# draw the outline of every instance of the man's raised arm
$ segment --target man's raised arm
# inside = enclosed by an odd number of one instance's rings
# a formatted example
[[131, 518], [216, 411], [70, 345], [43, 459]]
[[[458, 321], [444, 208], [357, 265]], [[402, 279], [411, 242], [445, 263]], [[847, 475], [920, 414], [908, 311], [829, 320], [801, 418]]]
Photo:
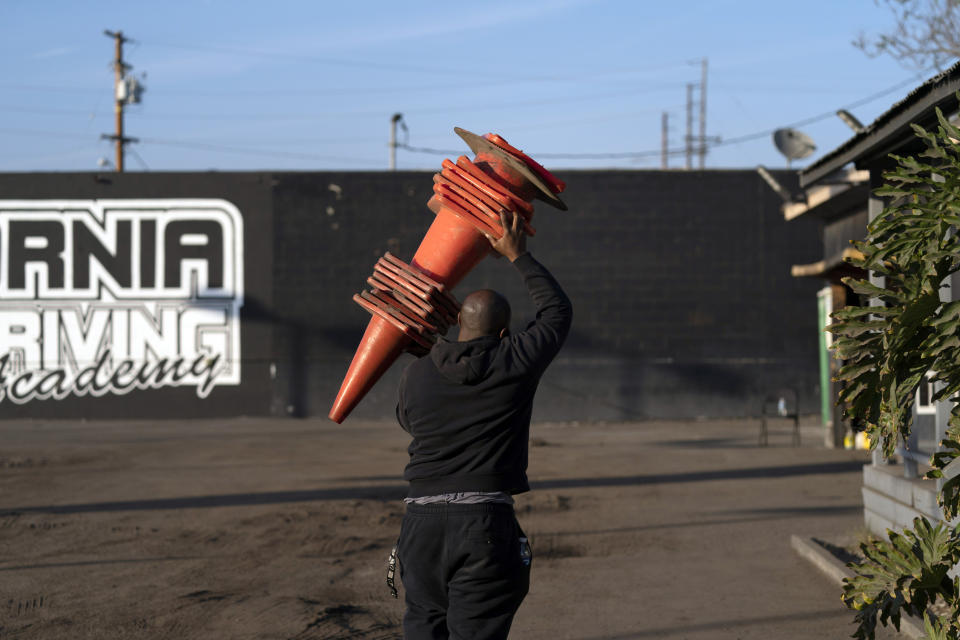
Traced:
[[519, 223], [519, 215], [514, 213], [511, 220], [506, 213], [500, 212], [504, 233], [500, 239], [487, 236], [495, 251], [508, 258], [520, 273], [537, 310], [536, 319], [522, 332], [510, 338], [517, 355], [525, 365], [542, 370], [547, 366], [557, 353], [567, 337], [572, 321], [572, 304], [556, 280], [544, 266], [534, 259], [526, 249], [526, 237]]

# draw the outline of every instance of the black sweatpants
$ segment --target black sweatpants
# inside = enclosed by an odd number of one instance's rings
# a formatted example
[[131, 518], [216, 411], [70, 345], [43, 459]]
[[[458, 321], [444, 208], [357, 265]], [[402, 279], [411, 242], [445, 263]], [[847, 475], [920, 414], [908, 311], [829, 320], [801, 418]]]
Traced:
[[506, 639], [514, 616], [529, 588], [530, 557], [522, 556], [520, 539], [523, 535], [510, 504], [472, 504], [408, 505], [398, 542], [398, 557], [407, 607], [403, 623], [406, 640], [437, 639], [466, 640]]

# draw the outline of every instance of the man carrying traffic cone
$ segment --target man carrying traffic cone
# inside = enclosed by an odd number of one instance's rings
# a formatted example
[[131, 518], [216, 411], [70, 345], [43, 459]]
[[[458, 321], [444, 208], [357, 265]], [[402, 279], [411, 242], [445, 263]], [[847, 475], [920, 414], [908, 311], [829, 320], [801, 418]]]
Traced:
[[440, 339], [427, 355], [408, 366], [401, 379], [397, 415], [400, 424], [412, 437], [404, 478], [409, 482], [407, 506], [396, 551], [405, 592], [404, 636], [408, 639], [468, 638], [475, 640], [506, 638], [514, 615], [527, 592], [532, 553], [513, 511], [513, 495], [530, 490], [526, 475], [530, 418], [534, 396], [541, 376], [560, 349], [572, 324], [572, 304], [550, 273], [525, 250], [526, 240], [519, 215], [500, 213], [504, 234], [499, 240], [487, 235], [494, 250], [508, 259], [521, 276], [537, 309], [537, 318], [522, 332], [510, 335], [510, 305], [502, 295], [492, 290], [475, 291], [465, 298], [458, 319], [460, 327], [457, 342]]

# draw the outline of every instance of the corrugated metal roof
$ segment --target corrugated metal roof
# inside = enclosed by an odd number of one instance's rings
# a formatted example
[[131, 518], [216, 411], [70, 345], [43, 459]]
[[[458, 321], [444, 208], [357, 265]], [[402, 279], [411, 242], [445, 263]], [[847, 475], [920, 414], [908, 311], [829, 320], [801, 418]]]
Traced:
[[905, 97], [894, 104], [860, 132], [829, 153], [799, 172], [802, 186], [807, 186], [847, 164], [872, 155], [892, 136], [901, 130], [908, 131], [910, 123], [914, 122], [923, 125], [918, 119], [928, 120], [934, 118], [934, 106], [956, 105], [954, 94], [960, 87], [960, 61], [953, 66], [931, 78], [913, 90]]

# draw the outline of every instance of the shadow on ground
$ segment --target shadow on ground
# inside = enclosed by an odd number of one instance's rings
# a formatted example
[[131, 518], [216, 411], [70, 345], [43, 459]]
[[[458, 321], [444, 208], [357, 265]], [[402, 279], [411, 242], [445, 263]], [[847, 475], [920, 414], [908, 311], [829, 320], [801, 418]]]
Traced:
[[[43, 513], [66, 514], [100, 512], [182, 509], [246, 506], [333, 500], [400, 500], [406, 492], [406, 484], [374, 486], [359, 486], [323, 489], [232, 494], [59, 505], [11, 507], [0, 510], [0, 516], [22, 513]], [[778, 478], [826, 474], [839, 474], [859, 471], [864, 464], [859, 461], [843, 461], [813, 464], [774, 466], [678, 473], [586, 478], [568, 478], [531, 482], [531, 489], [538, 490], [637, 486], [745, 479]]]

